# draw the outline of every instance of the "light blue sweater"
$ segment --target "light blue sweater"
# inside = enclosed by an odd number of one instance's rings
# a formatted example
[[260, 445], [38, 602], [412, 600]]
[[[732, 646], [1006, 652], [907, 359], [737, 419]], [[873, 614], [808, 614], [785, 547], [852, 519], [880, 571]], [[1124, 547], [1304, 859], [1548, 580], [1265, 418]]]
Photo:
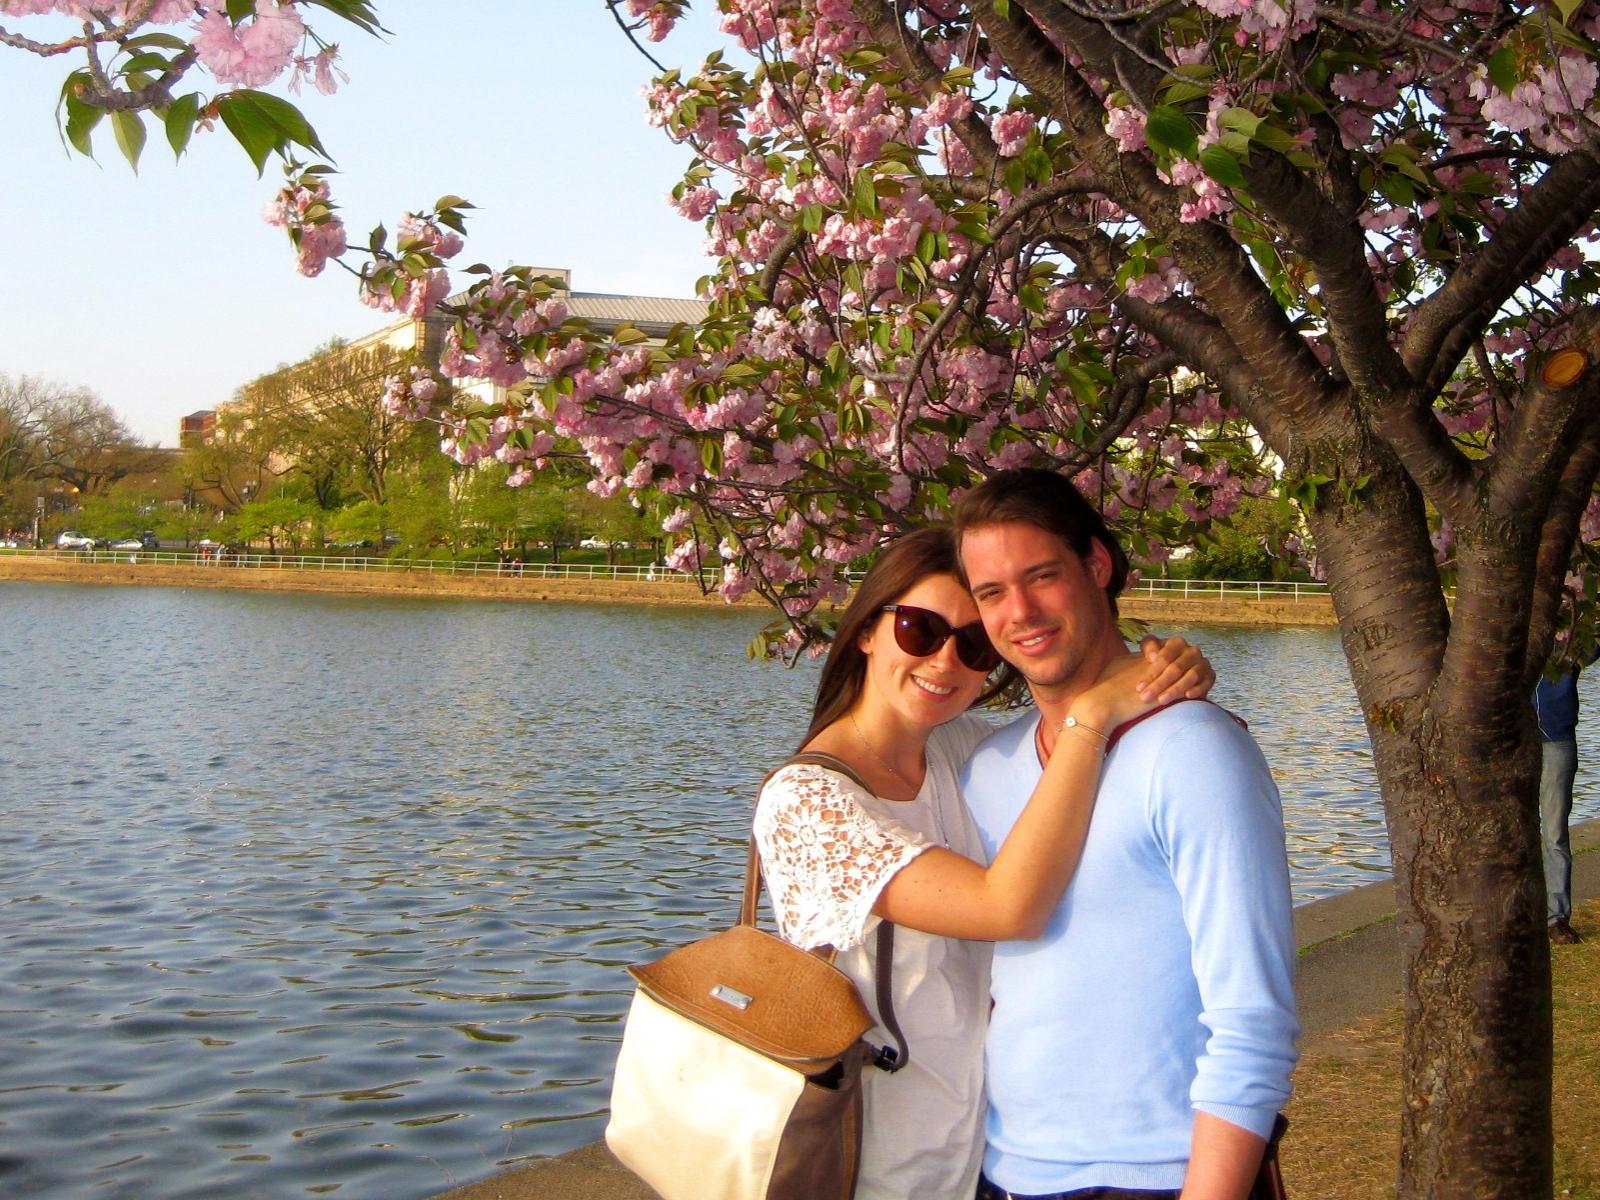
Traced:
[[[1030, 1195], [1098, 1186], [1159, 1190], [1182, 1186], [1196, 1109], [1266, 1136], [1288, 1095], [1298, 1027], [1291, 984], [1295, 957], [1281, 809], [1270, 771], [1249, 734], [1216, 705], [1188, 701], [1158, 713], [1129, 730], [1108, 756], [1081, 864], [1041, 939], [996, 945], [986, 1066], [990, 1102], [984, 1174], [1003, 1189]], [[999, 730], [978, 747], [962, 772], [963, 790], [991, 859], [1042, 773], [1034, 748], [1035, 712]]]

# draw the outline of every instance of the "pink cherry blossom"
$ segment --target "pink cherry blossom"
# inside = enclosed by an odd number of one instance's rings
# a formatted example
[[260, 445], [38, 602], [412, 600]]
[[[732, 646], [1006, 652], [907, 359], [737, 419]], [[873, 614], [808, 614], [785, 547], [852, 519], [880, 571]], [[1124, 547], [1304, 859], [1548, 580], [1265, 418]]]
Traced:
[[994, 117], [991, 122], [991, 130], [1001, 156], [1011, 157], [1020, 154], [1035, 123], [1034, 115], [1024, 110], [1009, 110]]
[[206, 11], [196, 22], [197, 35], [193, 44], [200, 61], [221, 83], [250, 87], [259, 87], [277, 78], [289, 64], [305, 33], [304, 25], [294, 7], [269, 0], [257, 0], [254, 17], [236, 28], [223, 13], [215, 9]]

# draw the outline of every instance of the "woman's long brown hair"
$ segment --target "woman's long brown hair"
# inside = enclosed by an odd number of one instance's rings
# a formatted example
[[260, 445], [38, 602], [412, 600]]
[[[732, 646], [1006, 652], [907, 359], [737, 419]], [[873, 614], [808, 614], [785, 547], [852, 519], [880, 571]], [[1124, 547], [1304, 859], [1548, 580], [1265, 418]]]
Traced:
[[[919, 582], [932, 575], [945, 574], [961, 580], [955, 539], [951, 528], [941, 525], [919, 529], [897, 538], [880, 553], [841, 616], [819, 682], [812, 720], [801, 743], [801, 748], [854, 707], [864, 686], [868, 658], [858, 645], [862, 635], [880, 615], [884, 605], [894, 603]], [[975, 703], [986, 703], [1018, 678], [1009, 664], [1002, 664], [1001, 672]]]

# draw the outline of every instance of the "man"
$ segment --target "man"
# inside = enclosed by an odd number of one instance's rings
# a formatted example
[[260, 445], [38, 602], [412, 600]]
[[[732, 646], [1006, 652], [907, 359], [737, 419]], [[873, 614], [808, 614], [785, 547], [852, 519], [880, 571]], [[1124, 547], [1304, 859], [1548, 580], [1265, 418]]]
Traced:
[[[1245, 1200], [1278, 1113], [1287, 1098], [1298, 1030], [1292, 991], [1294, 948], [1281, 810], [1270, 772], [1251, 738], [1229, 714], [1212, 704], [1187, 701], [1129, 726], [1109, 749], [1087, 841], [1075, 876], [1042, 939], [996, 945], [986, 1063], [990, 1100], [982, 1198], [1049, 1197]], [[1020, 812], [1058, 738], [1112, 735], [1065, 722], [1073, 700], [1125, 646], [1116, 627], [1115, 599], [1126, 579], [1127, 561], [1099, 516], [1067, 480], [1049, 471], [1002, 471], [964, 497], [955, 512], [962, 566], [993, 645], [1027, 682], [1037, 709], [991, 735], [970, 758], [961, 780], [987, 852], [993, 853]]]
[[1542, 764], [1540, 782], [1540, 825], [1547, 898], [1548, 937], [1552, 943], [1566, 945], [1583, 941], [1571, 924], [1571, 860], [1569, 825], [1577, 763], [1576, 725], [1578, 716], [1577, 665], [1566, 663], [1559, 666], [1557, 678], [1542, 676], [1535, 687], [1534, 702], [1542, 743]]

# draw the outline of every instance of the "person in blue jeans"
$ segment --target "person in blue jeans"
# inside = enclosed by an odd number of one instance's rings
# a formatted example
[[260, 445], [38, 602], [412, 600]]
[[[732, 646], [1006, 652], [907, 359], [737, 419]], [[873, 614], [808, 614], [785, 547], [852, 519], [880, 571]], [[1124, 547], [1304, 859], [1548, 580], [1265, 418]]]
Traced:
[[1540, 825], [1547, 898], [1547, 921], [1550, 941], [1557, 944], [1574, 944], [1583, 940], [1571, 925], [1571, 863], [1569, 825], [1577, 763], [1576, 729], [1579, 707], [1577, 684], [1579, 667], [1566, 663], [1555, 678], [1543, 675], [1535, 686], [1534, 702], [1542, 743], [1542, 764], [1540, 780]]

